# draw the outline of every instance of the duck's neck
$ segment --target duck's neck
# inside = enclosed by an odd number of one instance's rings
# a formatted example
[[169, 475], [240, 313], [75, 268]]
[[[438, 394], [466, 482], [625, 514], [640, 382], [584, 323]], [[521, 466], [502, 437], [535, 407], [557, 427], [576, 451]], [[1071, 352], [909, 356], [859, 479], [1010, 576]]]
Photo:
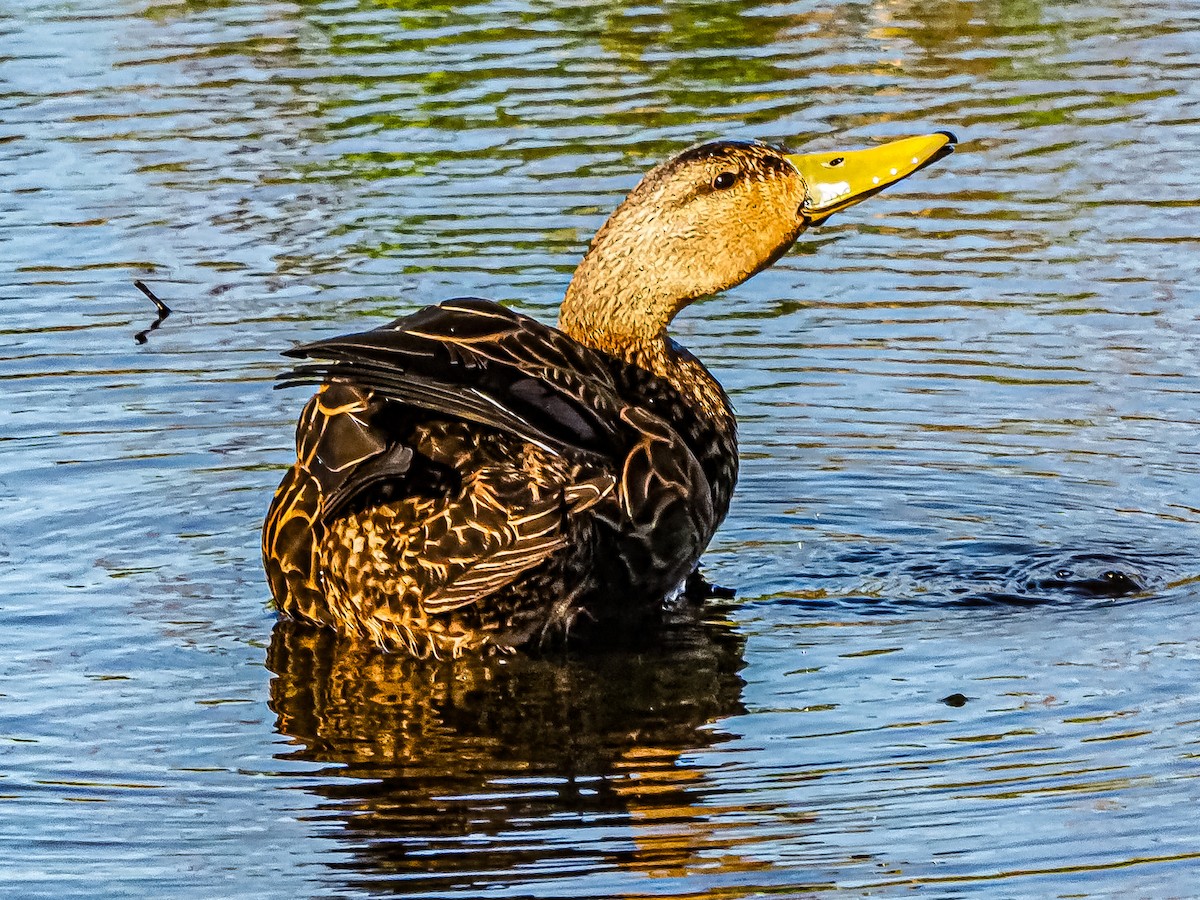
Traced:
[[642, 349], [667, 346], [666, 329], [673, 317], [686, 302], [669, 282], [669, 274], [656, 258], [655, 247], [630, 247], [620, 231], [612, 226], [615, 215], [599, 231], [571, 281], [560, 310], [559, 328], [581, 343], [628, 360]]
[[599, 266], [592, 253], [581, 264], [568, 289], [560, 311], [559, 328], [580, 343], [646, 370], [668, 382], [700, 412], [719, 420], [732, 419], [732, 410], [720, 384], [694, 356], [677, 348], [667, 335], [667, 328], [676, 311], [688, 302], [653, 296], [644, 286], [634, 290], [622, 290], [623, 286], [640, 283], [638, 279], [615, 275], [611, 264]]
[[560, 310], [559, 329], [582, 344], [646, 369], [674, 382], [670, 364], [673, 353], [666, 330], [679, 304], [661, 296], [655, 291], [656, 279], [648, 273], [640, 272], [628, 254], [610, 259], [602, 243], [595, 244], [579, 266], [568, 288]]
[[748, 277], [749, 270], [718, 266], [708, 259], [696, 259], [679, 245], [679, 236], [655, 227], [655, 205], [637, 202], [632, 194], [600, 228], [572, 278], [560, 310], [559, 329], [581, 343], [649, 371], [673, 385], [699, 412], [733, 421], [728, 402], [719, 384], [695, 357], [677, 351], [667, 335], [667, 328], [677, 313], [699, 296], [721, 290]]

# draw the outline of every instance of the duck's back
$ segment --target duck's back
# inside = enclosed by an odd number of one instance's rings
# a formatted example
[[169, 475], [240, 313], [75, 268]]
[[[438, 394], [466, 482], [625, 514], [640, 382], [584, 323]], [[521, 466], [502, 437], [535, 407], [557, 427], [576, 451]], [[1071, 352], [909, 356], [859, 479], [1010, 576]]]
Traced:
[[576, 623], [607, 624], [654, 615], [664, 594], [691, 572], [727, 507], [730, 463], [716, 464], [716, 456], [736, 456], [730, 433], [722, 450], [704, 416], [690, 415], [688, 399], [651, 373], [581, 345], [560, 332], [484, 300], [457, 300], [427, 309], [382, 328], [300, 347], [292, 354], [319, 360], [299, 366], [288, 383], [323, 383], [304, 411], [297, 431], [297, 460], [283, 480], [264, 526], [264, 559], [275, 600], [283, 612], [424, 653], [482, 644], [515, 645], [569, 631]]

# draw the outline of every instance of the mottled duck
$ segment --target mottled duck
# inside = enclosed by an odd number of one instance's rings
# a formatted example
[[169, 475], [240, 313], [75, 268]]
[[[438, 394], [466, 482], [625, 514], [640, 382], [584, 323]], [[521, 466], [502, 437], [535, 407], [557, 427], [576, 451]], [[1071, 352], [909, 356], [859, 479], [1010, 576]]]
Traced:
[[651, 170], [598, 231], [567, 290], [556, 329], [484, 299], [452, 299], [372, 330], [297, 346], [286, 355], [306, 359], [281, 379], [282, 385], [320, 385], [298, 420], [296, 461], [281, 482], [263, 527], [263, 553], [270, 586], [280, 613], [421, 655], [518, 647], [586, 633], [624, 634], [653, 622], [692, 572], [728, 509], [738, 470], [736, 422], [729, 398], [702, 363], [668, 337], [667, 326], [693, 300], [739, 284], [777, 260], [805, 230], [951, 152], [955, 138], [939, 132], [856, 151], [797, 155], [757, 142], [720, 141], [696, 146]]

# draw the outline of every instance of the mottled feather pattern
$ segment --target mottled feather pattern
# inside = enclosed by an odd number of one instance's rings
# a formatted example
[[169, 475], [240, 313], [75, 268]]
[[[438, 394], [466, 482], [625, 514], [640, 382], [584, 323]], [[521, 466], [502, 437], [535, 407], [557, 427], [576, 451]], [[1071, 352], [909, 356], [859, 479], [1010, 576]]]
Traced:
[[[285, 376], [284, 383], [325, 382], [300, 419], [296, 462], [281, 486], [264, 531], [264, 554], [276, 599], [283, 612], [356, 632], [366, 638], [420, 654], [452, 652], [483, 644], [498, 646], [556, 637], [581, 621], [652, 616], [658, 601], [690, 573], [725, 511], [714, 504], [731, 486], [711, 486], [702, 461], [720, 450], [708, 445], [695, 448], [650, 405], [686, 420], [693, 404], [662, 378], [574, 342], [559, 332], [488, 301], [460, 300], [430, 308], [370, 332], [304, 345], [292, 354], [318, 357]], [[707, 437], [702, 428], [688, 424], [689, 437]], [[432, 489], [428, 473], [449, 473]], [[596, 556], [611, 561], [596, 569]]]

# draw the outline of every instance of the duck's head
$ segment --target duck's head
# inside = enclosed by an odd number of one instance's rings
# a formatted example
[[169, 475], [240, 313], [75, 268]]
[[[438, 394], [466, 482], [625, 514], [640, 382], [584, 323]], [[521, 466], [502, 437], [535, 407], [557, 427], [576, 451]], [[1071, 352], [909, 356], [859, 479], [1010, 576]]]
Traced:
[[650, 171], [599, 230], [573, 279], [562, 307], [559, 327], [580, 341], [606, 350], [619, 351], [623, 346], [661, 339], [674, 314], [696, 298], [735, 286], [776, 261], [806, 228], [819, 223], [950, 153], [956, 140], [948, 131], [904, 139], [864, 150], [798, 155], [758, 142], [718, 141], [692, 147]]

